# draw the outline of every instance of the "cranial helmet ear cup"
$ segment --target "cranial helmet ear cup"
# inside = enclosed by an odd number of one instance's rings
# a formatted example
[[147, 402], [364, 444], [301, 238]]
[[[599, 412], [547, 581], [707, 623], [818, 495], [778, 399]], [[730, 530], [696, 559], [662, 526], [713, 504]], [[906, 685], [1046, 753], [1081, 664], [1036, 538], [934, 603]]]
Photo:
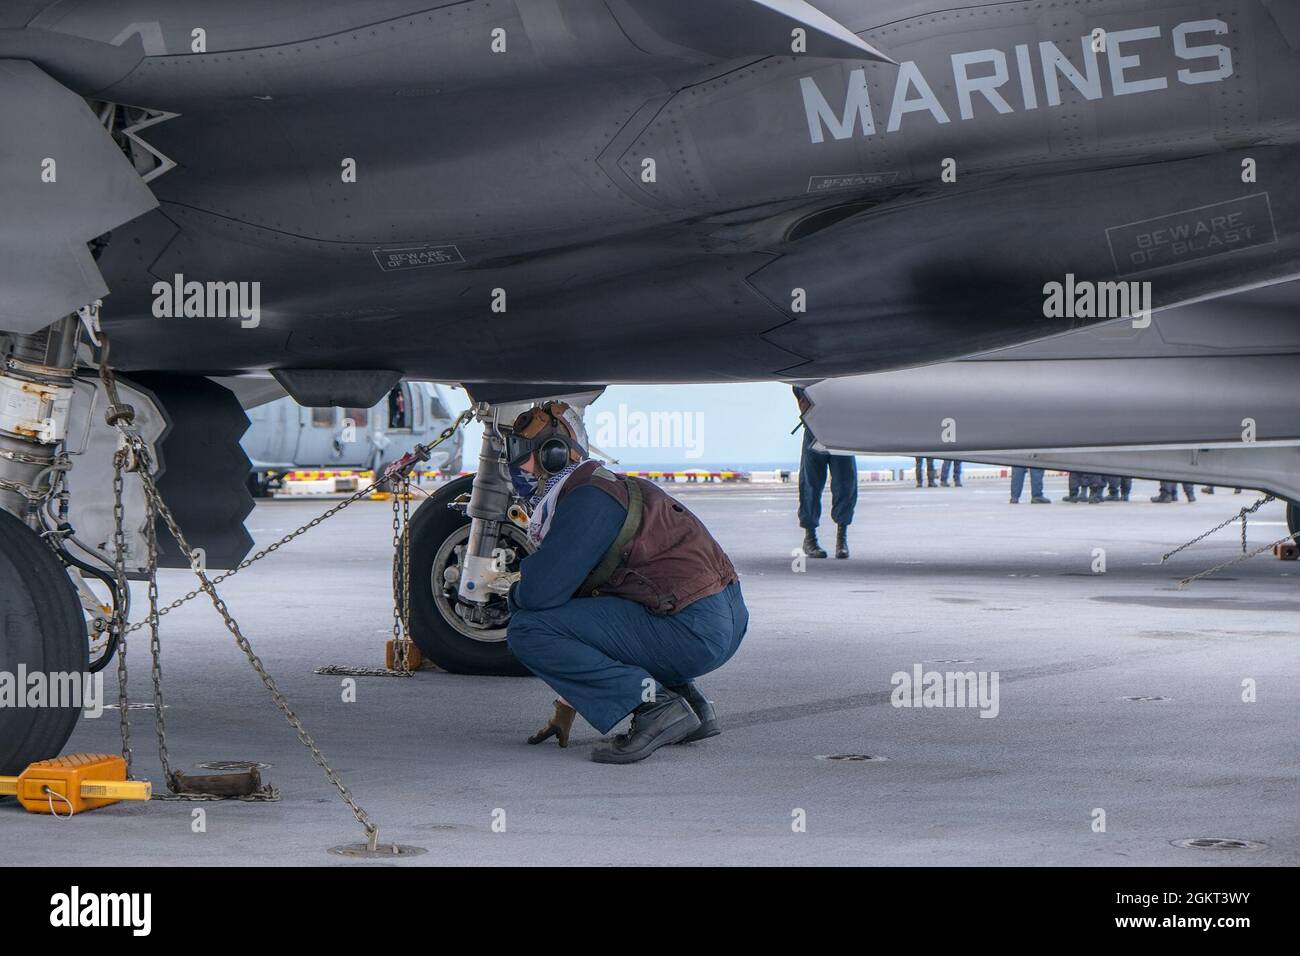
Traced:
[[552, 474], [562, 471], [569, 464], [570, 452], [568, 444], [559, 438], [550, 438], [541, 445], [537, 452], [537, 461], [542, 470]]

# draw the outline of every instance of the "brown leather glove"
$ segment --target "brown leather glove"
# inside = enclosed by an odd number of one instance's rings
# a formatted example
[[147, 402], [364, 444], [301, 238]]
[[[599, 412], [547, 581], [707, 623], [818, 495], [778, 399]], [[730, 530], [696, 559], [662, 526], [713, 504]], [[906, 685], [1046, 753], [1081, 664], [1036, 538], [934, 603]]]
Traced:
[[572, 725], [577, 712], [569, 705], [557, 699], [555, 703], [554, 713], [545, 726], [527, 739], [529, 745], [538, 745], [552, 736], [556, 736], [560, 747], [567, 747]]

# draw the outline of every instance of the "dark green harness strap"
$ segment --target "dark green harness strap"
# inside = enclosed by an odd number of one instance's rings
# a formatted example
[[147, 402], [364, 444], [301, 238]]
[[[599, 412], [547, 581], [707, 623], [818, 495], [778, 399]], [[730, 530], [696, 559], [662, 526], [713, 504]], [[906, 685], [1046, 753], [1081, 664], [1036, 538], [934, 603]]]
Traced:
[[614, 480], [622, 480], [628, 493], [628, 504], [626, 518], [615, 540], [609, 547], [599, 563], [579, 588], [578, 594], [582, 597], [590, 597], [600, 587], [606, 583], [623, 560], [623, 553], [635, 536], [640, 527], [643, 513], [643, 503], [642, 492], [635, 479], [621, 478], [614, 478]]

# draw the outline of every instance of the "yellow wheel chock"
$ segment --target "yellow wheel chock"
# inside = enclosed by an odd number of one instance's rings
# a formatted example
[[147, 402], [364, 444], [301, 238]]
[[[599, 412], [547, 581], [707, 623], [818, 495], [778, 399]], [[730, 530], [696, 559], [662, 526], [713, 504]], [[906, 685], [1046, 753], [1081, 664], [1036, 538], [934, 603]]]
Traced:
[[153, 786], [147, 781], [126, 780], [126, 763], [121, 756], [100, 754], [73, 754], [32, 763], [18, 776], [0, 776], [0, 796], [13, 795], [30, 812], [65, 816], [127, 800], [150, 800]]

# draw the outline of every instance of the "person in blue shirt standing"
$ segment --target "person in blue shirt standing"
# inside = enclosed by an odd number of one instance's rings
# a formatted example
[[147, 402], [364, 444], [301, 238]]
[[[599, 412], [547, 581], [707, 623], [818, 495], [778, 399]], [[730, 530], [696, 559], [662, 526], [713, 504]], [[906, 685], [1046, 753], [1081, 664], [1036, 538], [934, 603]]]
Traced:
[[931, 457], [915, 457], [915, 468], [916, 488], [922, 488], [927, 480], [929, 487], [937, 487], [936, 478], [936, 468], [935, 459]]
[[1013, 466], [1011, 476], [1011, 485], [1010, 504], [1019, 504], [1023, 491], [1026, 474], [1029, 475], [1031, 487], [1031, 503], [1038, 504], [1052, 503], [1044, 494], [1044, 482], [1045, 470], [1041, 468], [1029, 468], [1022, 466]]
[[[803, 440], [799, 478], [799, 524], [806, 531], [801, 550], [807, 557], [824, 559], [829, 556], [817, 541], [817, 529], [820, 522], [823, 493], [829, 471], [831, 483], [832, 501], [831, 517], [837, 529], [835, 558], [848, 559], [847, 530], [853, 520], [858, 494], [858, 474], [855, 456], [830, 454], [819, 444], [807, 424], [803, 423]], [[811, 406], [802, 388], [796, 386], [793, 390], [802, 416]]]

